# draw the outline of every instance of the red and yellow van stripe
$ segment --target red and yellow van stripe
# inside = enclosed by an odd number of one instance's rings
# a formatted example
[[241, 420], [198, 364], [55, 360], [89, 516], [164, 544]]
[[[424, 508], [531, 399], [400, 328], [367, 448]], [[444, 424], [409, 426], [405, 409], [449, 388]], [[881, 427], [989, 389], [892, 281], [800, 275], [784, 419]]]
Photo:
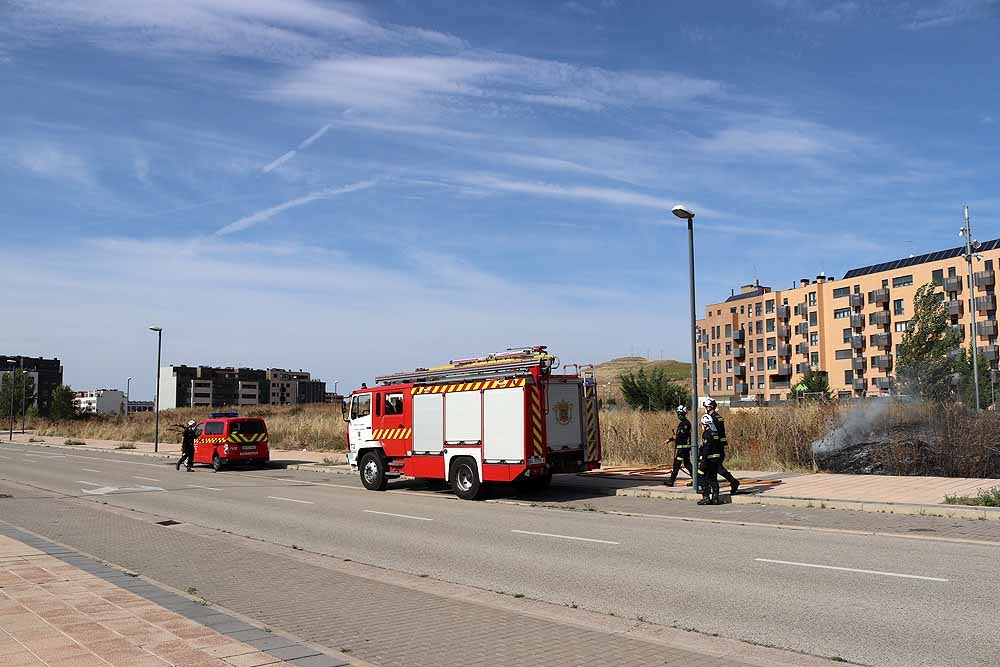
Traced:
[[247, 434], [234, 433], [229, 435], [228, 442], [233, 443], [255, 443], [262, 442], [267, 439], [267, 433]]
[[526, 384], [526, 378], [515, 378], [511, 379], [434, 385], [430, 386], [416, 386], [411, 389], [411, 395], [436, 394], [440, 394], [460, 392], [522, 387]]
[[398, 440], [407, 439], [412, 436], [412, 428], [396, 428], [392, 429], [373, 429], [373, 439], [378, 440]]

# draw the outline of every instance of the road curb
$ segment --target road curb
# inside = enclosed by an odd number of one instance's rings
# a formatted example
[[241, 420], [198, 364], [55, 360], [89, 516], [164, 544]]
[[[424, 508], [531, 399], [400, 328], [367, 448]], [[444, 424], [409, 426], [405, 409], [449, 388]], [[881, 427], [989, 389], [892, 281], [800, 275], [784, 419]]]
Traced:
[[[725, 493], [722, 500], [734, 504], [769, 505], [777, 506], [848, 510], [877, 513], [944, 517], [981, 520], [1000, 521], [1000, 508], [990, 508], [954, 505], [882, 502], [855, 500], [844, 500], [787, 496], [764, 496], [749, 494], [738, 494], [732, 497]], [[614, 486], [582, 485], [567, 484], [563, 483], [558, 486], [613, 496], [673, 500], [697, 501], [702, 496], [686, 491], [671, 491], [646, 488], [623, 488]]]

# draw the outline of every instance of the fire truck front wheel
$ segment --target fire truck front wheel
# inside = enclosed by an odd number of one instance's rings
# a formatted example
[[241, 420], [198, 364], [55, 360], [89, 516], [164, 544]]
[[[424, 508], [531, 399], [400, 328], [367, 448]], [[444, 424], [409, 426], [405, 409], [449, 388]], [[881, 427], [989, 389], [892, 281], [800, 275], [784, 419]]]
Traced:
[[464, 458], [458, 460], [452, 464], [451, 475], [451, 485], [454, 492], [459, 498], [466, 500], [474, 500], [479, 498], [482, 489], [482, 485], [475, 462], [471, 459]]
[[369, 451], [362, 456], [359, 466], [361, 475], [362, 482], [366, 489], [371, 490], [383, 491], [387, 488], [386, 463], [384, 458], [379, 452]]

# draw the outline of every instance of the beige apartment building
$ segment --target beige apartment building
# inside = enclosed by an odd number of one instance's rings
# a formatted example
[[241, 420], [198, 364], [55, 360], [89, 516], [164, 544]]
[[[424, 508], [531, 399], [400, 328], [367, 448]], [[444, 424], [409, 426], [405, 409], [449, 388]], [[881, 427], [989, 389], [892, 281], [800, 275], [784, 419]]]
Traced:
[[[968, 346], [972, 337], [995, 371], [998, 357], [997, 297], [995, 267], [1000, 261], [1000, 238], [981, 245], [973, 261], [974, 272], [970, 281], [963, 248], [956, 248], [849, 270], [839, 281], [821, 274], [814, 279], [802, 279], [786, 290], [776, 290], [756, 282], [746, 285], [723, 302], [707, 305], [705, 318], [699, 321], [698, 371], [700, 393], [735, 403], [788, 400], [799, 378], [810, 369], [827, 372], [833, 394], [840, 398], [888, 395], [895, 390], [895, 350], [912, 318], [913, 298], [919, 286], [933, 282], [947, 307], [952, 325], [960, 329], [963, 345]], [[972, 332], [972, 310], [975, 314], [976, 332]]]

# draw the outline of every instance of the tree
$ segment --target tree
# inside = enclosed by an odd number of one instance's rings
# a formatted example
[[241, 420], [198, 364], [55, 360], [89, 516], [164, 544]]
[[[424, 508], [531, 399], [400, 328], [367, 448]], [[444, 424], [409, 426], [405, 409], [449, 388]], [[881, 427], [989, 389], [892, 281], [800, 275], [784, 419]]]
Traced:
[[818, 398], [827, 399], [831, 398], [829, 379], [827, 372], [810, 369], [806, 372], [795, 386], [797, 394], [803, 393], [812, 395], [809, 398]]
[[30, 406], [34, 403], [36, 396], [34, 376], [19, 369], [15, 369], [13, 373], [8, 372], [3, 375], [2, 384], [0, 384], [0, 414], [9, 415], [12, 397], [11, 393], [13, 390], [13, 397], [14, 413], [19, 416], [23, 406]]
[[636, 372], [631, 371], [623, 373], [619, 377], [623, 396], [625, 401], [630, 407], [642, 410], [663, 411], [673, 410], [679, 405], [687, 405], [690, 401], [690, 395], [687, 389], [667, 376], [665, 369], [661, 368], [653, 368], [648, 375], [645, 370], [641, 368]]
[[[972, 408], [976, 406], [973, 362], [972, 364], [973, 345], [970, 344], [968, 348], [963, 350], [955, 368], [959, 376], [959, 393], [964, 404]], [[987, 406], [991, 401], [990, 363], [982, 351], [977, 350], [978, 356], [977, 360], [979, 376], [979, 393], [981, 406]]]
[[956, 371], [957, 359], [952, 352], [959, 347], [960, 333], [951, 327], [946, 307], [931, 282], [919, 288], [914, 298], [913, 316], [897, 350], [897, 377], [905, 392], [932, 401], [944, 401], [954, 396], [952, 377]]
[[74, 394], [71, 388], [66, 385], [58, 385], [52, 390], [50, 410], [49, 415], [52, 420], [64, 420], [73, 418], [75, 415], [75, 410], [73, 402]]

